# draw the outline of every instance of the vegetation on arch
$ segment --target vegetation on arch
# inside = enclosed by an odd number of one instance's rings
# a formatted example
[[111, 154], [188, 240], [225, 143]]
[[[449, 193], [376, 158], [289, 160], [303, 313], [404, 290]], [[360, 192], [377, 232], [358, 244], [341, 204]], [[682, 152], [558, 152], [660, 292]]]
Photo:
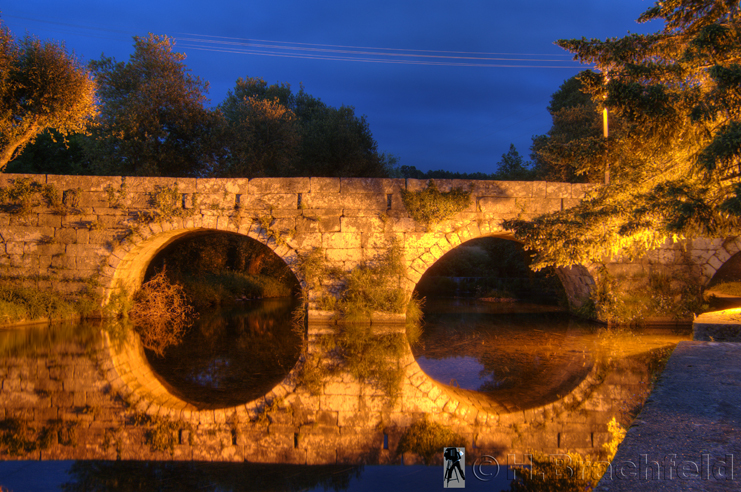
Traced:
[[471, 202], [471, 192], [459, 188], [455, 188], [447, 192], [440, 192], [435, 182], [431, 179], [423, 190], [415, 191], [401, 190], [402, 200], [407, 211], [414, 220], [422, 224], [428, 229], [436, 224], [448, 219], [467, 208]]
[[[528, 221], [519, 220], [507, 221], [505, 226], [537, 253], [535, 266], [565, 266], [599, 260], [615, 254], [638, 255], [671, 240], [703, 236], [719, 237], [738, 233], [741, 210], [741, 95], [738, 82], [741, 78], [741, 66], [737, 63], [741, 50], [741, 16], [736, 2], [678, 0], [674, 2], [658, 2], [639, 18], [639, 22], [661, 20], [665, 27], [653, 34], [632, 34], [622, 38], [602, 40], [575, 39], [557, 41], [560, 46], [572, 52], [577, 60], [595, 64], [598, 71], [581, 73], [580, 81], [598, 109], [605, 107], [620, 121], [620, 127], [602, 144], [604, 159], [598, 159], [599, 149], [593, 137], [587, 136], [579, 142], [593, 151], [573, 154], [574, 169], [587, 174], [604, 175], [605, 163], [609, 164], [610, 184], [597, 189], [577, 207]], [[593, 146], [587, 146], [585, 140], [591, 139]]]
[[[322, 338], [319, 342], [332, 361], [305, 352], [301, 371], [298, 376], [299, 382], [313, 393], [318, 393], [325, 375], [345, 370], [360, 382], [374, 385], [392, 399], [398, 396], [402, 381], [403, 371], [398, 362], [408, 345], [416, 343], [421, 335], [422, 301], [416, 298], [408, 299], [399, 282], [405, 271], [401, 246], [395, 242], [388, 250], [346, 272], [328, 263], [323, 249], [315, 249], [304, 255], [298, 255], [296, 266], [307, 285], [303, 292], [304, 300], [308, 302], [308, 289], [319, 291], [325, 289], [324, 280], [331, 278], [338, 280], [341, 286], [338, 292], [326, 292], [314, 302], [313, 308], [338, 312], [343, 322], [337, 329], [337, 334]], [[375, 333], [368, 322], [372, 321], [374, 312], [406, 314], [406, 332]], [[302, 327], [304, 320], [300, 315], [296, 321]]]

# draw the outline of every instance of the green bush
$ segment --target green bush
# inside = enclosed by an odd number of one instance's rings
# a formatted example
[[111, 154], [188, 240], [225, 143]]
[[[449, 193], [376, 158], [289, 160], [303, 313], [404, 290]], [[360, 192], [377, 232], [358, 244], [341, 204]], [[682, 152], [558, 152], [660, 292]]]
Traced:
[[201, 309], [209, 307], [231, 305], [243, 298], [249, 299], [286, 297], [292, 295], [294, 288], [292, 284], [277, 278], [263, 275], [250, 275], [245, 273], [230, 271], [222, 271], [208, 274], [196, 275], [189, 275], [178, 277], [191, 304], [197, 309]]
[[436, 455], [442, 456], [443, 449], [446, 447], [465, 447], [465, 439], [444, 425], [424, 420], [419, 420], [406, 430], [401, 438], [397, 449], [397, 453], [413, 452], [421, 456], [424, 460], [425, 464], [430, 464]]
[[62, 319], [74, 317], [85, 314], [89, 311], [89, 303], [83, 302], [82, 297], [76, 301], [68, 299], [55, 292], [43, 291], [35, 288], [4, 285], [0, 287], [0, 325], [23, 321], [33, 321], [47, 318], [54, 319]]
[[408, 213], [413, 219], [429, 228], [438, 223], [450, 218], [457, 213], [466, 209], [471, 202], [470, 192], [457, 188], [447, 192], [440, 192], [434, 181], [430, 180], [425, 189], [417, 192], [401, 190], [403, 203]]
[[641, 324], [646, 318], [657, 317], [668, 317], [674, 319], [692, 319], [692, 315], [702, 309], [703, 301], [701, 287], [688, 276], [681, 274], [670, 276], [659, 274], [650, 274], [641, 284], [640, 279], [613, 278], [604, 267], [600, 270], [591, 298], [597, 319], [618, 324]]

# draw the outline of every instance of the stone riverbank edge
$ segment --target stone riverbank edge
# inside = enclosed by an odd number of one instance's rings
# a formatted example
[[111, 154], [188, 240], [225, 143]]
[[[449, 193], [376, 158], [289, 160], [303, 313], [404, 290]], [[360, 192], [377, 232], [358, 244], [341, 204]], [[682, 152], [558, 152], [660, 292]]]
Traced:
[[629, 430], [606, 474], [602, 478], [595, 490], [599, 492], [682, 491], [741, 491], [741, 342], [686, 341], [678, 344], [650, 397]]

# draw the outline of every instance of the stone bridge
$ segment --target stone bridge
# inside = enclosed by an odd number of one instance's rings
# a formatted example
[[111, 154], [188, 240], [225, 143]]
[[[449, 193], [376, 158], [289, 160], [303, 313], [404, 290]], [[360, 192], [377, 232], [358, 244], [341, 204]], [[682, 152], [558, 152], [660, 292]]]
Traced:
[[[577, 203], [592, 185], [543, 182], [434, 180], [441, 192], [457, 188], [472, 192], [468, 208], [429, 230], [409, 216], [402, 201], [402, 190], [417, 191], [426, 188], [426, 180], [358, 178], [279, 178], [223, 179], [114, 177], [0, 174], [0, 188], [4, 202], [0, 218], [0, 271], [6, 279], [14, 278], [37, 287], [66, 291], [94, 288], [106, 303], [120, 293], [129, 295], [141, 285], [148, 265], [159, 251], [176, 241], [208, 230], [248, 236], [268, 246], [291, 267], [301, 283], [308, 285], [296, 265], [296, 257], [321, 247], [327, 260], [346, 271], [386, 250], [395, 240], [403, 245], [407, 273], [398, 282], [409, 296], [424, 273], [442, 255], [468, 240], [481, 237], [514, 238], [502, 228], [502, 220], [565, 209]], [[697, 281], [704, 286], [724, 262], [741, 249], [741, 241], [729, 238], [670, 245], [632, 264], [613, 259], [607, 267], [618, 275], [641, 275], [660, 268], [675, 268], [679, 264], [688, 265]], [[572, 307], [580, 305], [594, 284], [595, 264], [557, 270]], [[309, 311], [309, 321], [326, 319], [327, 313]], [[309, 292], [309, 299], [315, 299], [321, 292]]]
[[[105, 303], [138, 288], [152, 259], [166, 246], [192, 235], [212, 231], [249, 236], [273, 249], [308, 287], [295, 259], [320, 247], [328, 261], [347, 271], [387, 250], [395, 240], [403, 244], [406, 273], [398, 280], [409, 296], [423, 274], [442, 255], [470, 239], [489, 236], [513, 239], [502, 227], [502, 220], [569, 208], [587, 193], [588, 185], [559, 183], [435, 180], [441, 192], [457, 187], [471, 191], [470, 207], [429, 230], [409, 216], [401, 200], [402, 190], [419, 191], [428, 183], [413, 179], [303, 178], [209, 179], [105, 177], [1, 174], [0, 266], [3, 279], [60, 291], [96, 290]], [[97, 444], [75, 448], [60, 444], [50, 452], [39, 452], [39, 458], [88, 457], [237, 460], [301, 463], [393, 462], [399, 457], [393, 452], [402, 433], [414, 421], [427, 416], [455, 427], [477, 453], [502, 455], [506, 450], [535, 448], [554, 453], [569, 449], [598, 453], [607, 437], [606, 421], [617, 412], [625, 396], [592, 360], [581, 379], [562, 399], [537, 408], [504, 409], [489, 400], [427, 378], [409, 351], [398, 361], [404, 372], [401, 398], [395, 402], [342, 374], [324, 382], [318, 396], [295, 385], [295, 370], [265, 396], [235, 408], [204, 409], [174, 397], [152, 372], [135, 338], [122, 345], [101, 342], [92, 359], [64, 357], [6, 358], [0, 366], [2, 416], [43, 424], [59, 420], [82, 421], [81, 439], [97, 435]], [[640, 276], [657, 269], [688, 268], [702, 286], [741, 248], [741, 239], [729, 238], [670, 245], [630, 264], [616, 259], [606, 266], [616, 274]], [[129, 417], [136, 413], [180, 421], [174, 455], [145, 450], [145, 429], [130, 425]], [[595, 264], [558, 271], [570, 301], [577, 306], [594, 284]], [[311, 321], [326, 321], [327, 312], [309, 311], [309, 341], [323, 330]], [[626, 381], [632, 394], [648, 376], [643, 368], [637, 380]], [[562, 416], [575, 409], [573, 420]], [[118, 447], [118, 441], [136, 444]]]

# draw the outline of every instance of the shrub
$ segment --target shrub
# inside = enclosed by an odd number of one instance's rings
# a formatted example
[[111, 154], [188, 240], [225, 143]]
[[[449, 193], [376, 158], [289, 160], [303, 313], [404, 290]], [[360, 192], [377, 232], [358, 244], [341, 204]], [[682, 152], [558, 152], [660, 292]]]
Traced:
[[27, 320], [29, 321], [47, 318], [54, 319], [72, 318], [80, 313], [74, 302], [67, 300], [57, 293], [45, 291], [30, 287], [22, 287], [6, 285], [0, 287], [0, 324], [10, 323]]
[[434, 181], [430, 180], [424, 190], [414, 192], [405, 190], [401, 190], [403, 203], [407, 211], [413, 219], [429, 228], [434, 225], [451, 217], [457, 213], [466, 209], [470, 203], [470, 193], [459, 188], [455, 188], [448, 192], [440, 192]]
[[424, 460], [425, 464], [430, 464], [436, 455], [442, 456], [442, 452], [445, 447], [465, 447], [465, 439], [444, 425], [424, 420], [419, 420], [404, 432], [401, 438], [397, 449], [397, 453], [413, 452], [421, 456]]
[[192, 308], [187, 302], [182, 286], [176, 283], [170, 283], [164, 269], [142, 285], [141, 289], [135, 294], [133, 307], [129, 313], [130, 318], [135, 324], [144, 346], [159, 356], [163, 356], [165, 350], [168, 346], [180, 343], [187, 327], [191, 325], [195, 315]]

